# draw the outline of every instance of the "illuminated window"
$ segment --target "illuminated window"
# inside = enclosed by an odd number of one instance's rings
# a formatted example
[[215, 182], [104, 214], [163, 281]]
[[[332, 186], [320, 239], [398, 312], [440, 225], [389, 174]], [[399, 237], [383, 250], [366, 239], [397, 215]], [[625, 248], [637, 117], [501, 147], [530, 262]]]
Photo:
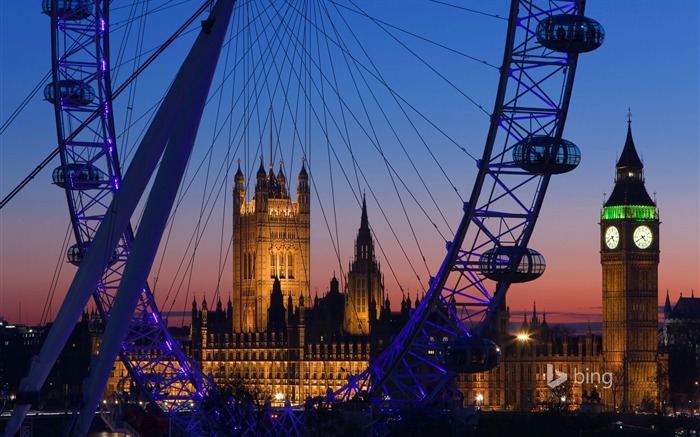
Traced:
[[294, 256], [292, 253], [288, 253], [287, 258], [287, 271], [288, 269], [287, 277], [290, 279], [294, 279]]
[[278, 254], [279, 260], [279, 277], [281, 278], [285, 278], [285, 258], [286, 258], [284, 253], [280, 253]]

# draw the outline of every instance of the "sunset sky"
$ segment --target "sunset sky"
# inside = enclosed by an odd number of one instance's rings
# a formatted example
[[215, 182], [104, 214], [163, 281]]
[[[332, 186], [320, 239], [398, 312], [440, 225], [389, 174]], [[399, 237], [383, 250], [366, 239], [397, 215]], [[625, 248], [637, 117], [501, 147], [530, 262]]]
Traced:
[[[625, 142], [628, 109], [632, 115], [632, 131], [637, 149], [644, 162], [647, 191], [657, 200], [661, 221], [661, 263], [659, 269], [659, 301], [662, 305], [668, 289], [672, 299], [695, 292], [700, 297], [700, 88], [700, 12], [697, 0], [647, 1], [588, 1], [586, 15], [599, 21], [606, 30], [605, 44], [597, 51], [581, 55], [564, 136], [581, 147], [583, 161], [574, 172], [553, 178], [530, 245], [547, 258], [547, 272], [536, 282], [511, 287], [507, 299], [514, 320], [521, 320], [523, 309], [530, 311], [535, 300], [550, 322], [593, 322], [601, 320], [601, 270], [599, 256], [599, 219], [604, 197], [613, 189], [615, 164]], [[0, 212], [0, 316], [11, 323], [38, 324], [48, 300], [54, 317], [76, 268], [66, 262], [62, 248], [69, 222], [64, 192], [49, 183], [57, 158]], [[51, 66], [49, 20], [40, 13], [40, 1], [4, 0], [0, 4], [0, 123], [4, 123], [36, 85], [44, 86], [42, 79]], [[504, 21], [425, 1], [408, 1], [395, 12], [398, 2], [375, 2], [376, 14], [382, 19], [454, 44], [462, 52], [500, 64], [505, 26]], [[231, 291], [230, 258], [221, 258], [220, 235], [231, 230], [225, 218], [198, 249], [197, 266], [188, 274], [175, 273], [191, 235], [174, 235], [160, 271], [154, 273], [156, 298], [167, 297], [166, 311], [186, 312], [193, 297], [226, 300]], [[487, 115], [426, 80], [418, 68], [405, 63], [401, 56], [378, 44], [386, 63], [386, 76], [396, 78], [397, 85], [458, 137], [472, 154], [480, 155], [488, 123]], [[338, 187], [335, 214], [329, 201], [320, 212], [319, 199], [313, 197], [312, 226], [311, 293], [324, 293], [333, 274], [347, 269], [361, 215], [356, 194]], [[0, 194], [2, 198], [56, 146], [53, 110], [39, 92], [0, 137]], [[455, 76], [487, 111], [494, 105], [496, 72], [482, 66], [470, 71], [441, 51], [432, 60], [435, 66]], [[408, 267], [379, 255], [388, 291], [395, 310], [401, 297], [395, 276], [412, 299], [421, 287]], [[364, 186], [359, 191], [366, 192], [370, 223], [387, 254], [402, 257], [394, 243], [378, 206], [398, 210], [396, 201], [371, 194]], [[448, 148], [441, 159], [462, 197], [468, 197], [475, 172], [474, 162]], [[426, 265], [435, 272], [444, 255], [444, 242], [424, 220], [416, 219], [417, 233], [425, 237]], [[456, 226], [462, 207], [446, 184], [438, 199], [451, 227]], [[299, 153], [275, 149], [275, 162], [283, 160], [293, 194], [301, 161]], [[157, 68], [154, 82], [169, 83], [182, 53], [173, 53]], [[507, 17], [507, 2], [447, 2]], [[257, 169], [259, 151], [254, 148], [230, 156], [231, 162], [241, 159], [246, 173]], [[316, 174], [335, 173], [340, 180], [340, 171], [323, 169], [324, 152], [314, 152], [311, 163]], [[155, 103], [161, 95], [147, 88], [139, 97]], [[338, 234], [340, 256], [333, 252], [328, 234]], [[230, 198], [212, 216], [230, 215]], [[206, 121], [200, 138], [212, 138], [209, 129], [215, 122]], [[383, 171], [371, 163], [364, 170], [373, 175]], [[323, 214], [338, 217], [328, 226]], [[427, 273], [420, 271], [420, 281], [427, 282]], [[425, 14], [428, 7], [435, 8], [435, 15]], [[398, 236], [403, 243], [413, 237]], [[231, 180], [224, 194], [230, 196]]]

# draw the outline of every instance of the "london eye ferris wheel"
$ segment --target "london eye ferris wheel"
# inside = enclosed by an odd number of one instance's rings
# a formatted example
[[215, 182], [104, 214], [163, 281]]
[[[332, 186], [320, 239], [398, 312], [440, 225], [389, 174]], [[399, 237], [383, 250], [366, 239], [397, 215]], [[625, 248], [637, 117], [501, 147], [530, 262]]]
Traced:
[[[16, 430], [39, 391], [81, 311], [92, 297], [106, 327], [98, 358], [88, 379], [76, 432], [86, 432], [117, 355], [147, 398], [170, 416], [177, 429], [188, 435], [246, 435], [256, 417], [229, 399], [172, 338], [148, 280], [184, 195], [193, 186], [202, 191], [194, 241], [201, 237], [200, 226], [214, 211], [212, 198], [224, 196], [237, 154], [253, 167], [258, 155], [267, 153], [263, 132], [270, 131], [289, 143], [268, 152], [283, 161], [288, 172], [303, 159], [319, 192], [359, 200], [365, 190], [374, 198], [403, 256], [414, 246], [418, 260], [405, 268], [421, 279], [424, 296], [406, 324], [376, 360], [332, 395], [340, 403], [361, 393], [394, 406], [428, 403], [449, 391], [458, 372], [483, 372], [497, 365], [500, 351], [487, 332], [511, 284], [537, 279], [545, 269], [544, 256], [528, 246], [551, 177], [575, 169], [581, 151], [563, 135], [579, 54], [600, 47], [605, 36], [600, 24], [584, 16], [584, 1], [512, 1], [503, 28], [505, 48], [498, 62], [489, 63], [413, 30], [408, 22], [394, 25], [367, 5], [354, 2], [234, 1], [201, 2], [160, 44], [151, 46], [146, 31], [157, 22], [159, 28], [181, 4], [166, 1], [159, 4], [81, 0], [43, 0], [42, 9], [51, 21], [52, 75], [43, 95], [54, 107], [60, 164], [52, 172], [53, 183], [65, 192], [75, 242], [67, 250], [68, 261], [79, 267], [44, 347], [21, 385], [21, 394], [5, 435]], [[429, 73], [454, 97], [481, 114], [486, 138], [482, 148], [465, 148], [456, 129], [445, 128], [417, 104], [431, 96], [409, 94], [422, 84], [404, 80], [420, 68]], [[486, 65], [495, 81], [495, 102], [490, 112], [477, 102], [439, 58], [431, 58], [428, 48], [456, 53], [462, 59]], [[133, 107], [143, 103], [137, 87], [144, 71], [155, 68], [165, 93], [139, 117]], [[193, 44], [182, 64], [167, 72], [156, 67], [160, 54], [183, 46], [182, 40]], [[441, 246], [438, 265], [428, 265], [424, 251]], [[424, 239], [415, 222], [421, 220], [437, 231]], [[393, 186], [394, 200], [384, 200], [377, 185]], [[385, 210], [398, 209], [406, 225], [386, 216]], [[433, 192], [454, 191], [456, 197], [449, 204]], [[192, 157], [194, 147], [205, 147], [198, 167]], [[338, 225], [324, 218], [329, 235], [338, 235]], [[204, 128], [211, 137], [209, 146], [196, 138]], [[458, 7], [431, 1], [452, 15]], [[321, 215], [338, 216], [335, 204]], [[419, 263], [426, 263], [425, 274], [416, 273]], [[214, 151], [214, 144], [224, 144], [221, 156]], [[207, 110], [215, 121], [200, 121]], [[336, 170], [322, 170], [324, 163], [334, 164]], [[473, 183], [464, 182], [464, 174], [473, 175]], [[128, 47], [139, 47], [139, 54], [130, 54]], [[383, 39], [377, 48], [366, 43]], [[409, 237], [395, 235], [401, 227]], [[436, 91], [426, 84], [426, 95]]]

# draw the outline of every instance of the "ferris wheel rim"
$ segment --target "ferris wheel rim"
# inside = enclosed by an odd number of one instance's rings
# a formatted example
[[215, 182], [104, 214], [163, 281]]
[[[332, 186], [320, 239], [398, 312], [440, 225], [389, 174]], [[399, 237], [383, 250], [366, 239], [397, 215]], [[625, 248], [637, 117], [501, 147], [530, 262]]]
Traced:
[[[433, 293], [427, 295], [428, 300], [423, 302], [421, 308], [423, 308], [420, 317], [424, 317], [422, 321], [416, 325], [416, 333], [412, 336], [399, 337], [405, 342], [410, 343], [412, 342], [428, 316], [428, 312], [429, 308], [436, 306], [440, 298], [442, 291], [441, 289], [444, 288], [444, 282], [442, 285], [438, 285], [439, 290], [435, 291], [437, 287], [431, 286]], [[482, 181], [475, 183], [472, 197], [476, 194], [476, 199], [481, 193], [483, 181], [489, 173], [485, 165], [479, 167], [479, 176], [476, 177]], [[459, 256], [461, 242], [460, 245], [456, 245], [451, 249], [451, 255], [449, 255], [450, 260], [450, 264], [454, 265], [455, 261]], [[468, 202], [467, 208], [471, 209], [472, 213], [467, 215], [465, 219], [467, 225], [474, 217], [473, 210], [477, 207], [477, 200], [475, 200]], [[512, 39], [509, 44], [506, 44], [506, 50], [503, 57], [511, 58], [514, 50]], [[73, 217], [76, 207], [69, 192], [69, 188], [66, 188], [66, 192], [69, 199], [69, 208]], [[68, 170], [69, 164], [64, 154], [64, 150], [61, 153], [62, 166], [66, 174]], [[509, 284], [504, 282], [503, 284], [499, 286], [502, 292], [497, 291], [494, 296], [504, 296]], [[571, 70], [570, 82], [567, 86], [569, 90], [568, 94], [570, 97], [570, 90], [573, 83], [573, 73], [575, 70], [575, 62]], [[492, 306], [497, 302], [495, 299], [491, 299], [484, 310], [487, 313], [492, 310]], [[160, 315], [150, 294], [147, 294], [150, 305], [153, 305], [154, 314]], [[497, 124], [501, 121], [492, 116], [491, 125], [490, 123], [491, 128], [496, 129], [500, 126]], [[568, 99], [567, 97], [564, 108], [560, 108], [564, 114], [562, 121], [565, 120], [568, 107]], [[549, 180], [549, 176], [545, 176], [541, 179], [543, 180], [542, 185], [544, 188], [542, 192], [546, 191], [546, 187]], [[502, 81], [507, 79], [509, 74], [504, 68], [500, 75]], [[372, 384], [372, 390], [381, 390], [382, 382], [375, 384]], [[496, 105], [500, 104], [502, 106], [504, 103], [504, 97], [497, 98]], [[77, 217], [72, 219], [75, 229], [79, 228], [77, 223], [78, 221]], [[350, 392], [353, 388], [345, 387], [338, 392]], [[408, 344], [403, 344], [402, 347], [404, 353], [408, 351]], [[491, 141], [491, 145], [486, 145], [484, 152], [484, 157], [486, 157], [486, 148], [493, 146], [493, 141]], [[511, 7], [513, 9], [520, 2], [514, 0]], [[138, 372], [134, 371], [138, 377], [136, 379], [139, 381], [143, 380]], [[563, 128], [563, 121], [559, 127], [560, 136]], [[485, 161], [490, 160], [491, 154], [490, 150], [488, 154], [488, 159], [483, 160]], [[524, 243], [526, 244], [530, 235], [526, 235]], [[54, 78], [54, 87], [59, 86]], [[112, 102], [108, 102], [104, 104], [109, 107]], [[117, 162], [116, 173], [118, 176], [118, 159]], [[535, 214], [535, 220], [539, 210], [539, 206]], [[398, 365], [398, 360], [391, 364]], [[111, 125], [112, 130], [114, 125], [112, 120]], [[501, 85], [499, 85], [499, 93], [501, 89]], [[54, 5], [58, 1], [54, 0]], [[109, 72], [107, 72], [107, 77], [109, 77]], [[79, 235], [77, 230], [75, 235]], [[463, 332], [468, 333], [468, 329]], [[372, 368], [371, 364], [368, 371]], [[58, 94], [57, 90], [53, 91]], [[52, 32], [53, 37], [54, 32]], [[387, 373], [391, 373], [391, 371]]]
[[[418, 363], [422, 360], [413, 360], [408, 353], [419, 336], [430, 311], [435, 309], [442, 297], [444, 306], [449, 306], [443, 297], [445, 281], [435, 282], [435, 278], [431, 278], [430, 288], [417, 310], [419, 319], [412, 328], [412, 332], [404, 333], [410, 328], [411, 320], [404, 328], [383, 354], [373, 362], [367, 370], [353, 379], [348, 385], [337, 391], [336, 395], [348, 401], [363, 391], [392, 400], [393, 393], [389, 386], [392, 382], [399, 392], [403, 390], [400, 382], [393, 383], [391, 374], [401, 367], [415, 381], [417, 377], [405, 362]], [[518, 6], [525, 1], [512, 0], [508, 34], [504, 54], [504, 61], [500, 71], [499, 87], [482, 160], [477, 163], [479, 170], [469, 202], [465, 202], [465, 213], [453, 241], [448, 242], [448, 253], [437, 275], [440, 279], [444, 270], [454, 268], [462, 244], [466, 233], [466, 227], [477, 218], [476, 210], [486, 177], [495, 173], [491, 167], [492, 152], [497, 131], [503, 128], [506, 86], [513, 73], [512, 64], [516, 50], [514, 34], [521, 21], [518, 15]], [[560, 98], [560, 105], [556, 107], [555, 126], [550, 135], [551, 140], [561, 140], [571, 95], [578, 56], [576, 52], [566, 55], [565, 77]], [[537, 191], [533, 201], [534, 205], [523, 225], [524, 231], [513, 247], [515, 254], [509, 264], [519, 264], [528, 243], [538, 217], [551, 174], [541, 174], [539, 179]], [[462, 336], [482, 336], [496, 310], [503, 300], [511, 282], [506, 277], [499, 281], [492, 295], [485, 294], [487, 303], [481, 311], [485, 314], [476, 327], [464, 329]], [[441, 381], [430, 381], [442, 391], [458, 373], [440, 367], [440, 363], [433, 363], [435, 368], [445, 376]], [[421, 402], [434, 400], [430, 393], [415, 390], [408, 395]], [[578, 1], [571, 4], [573, 13], [583, 18], [583, 2]], [[436, 354], [438, 340], [431, 337], [422, 341], [433, 344], [431, 352]], [[539, 21], [548, 18], [546, 9], [535, 10], [535, 15], [545, 15]], [[533, 137], [538, 129], [531, 133], [523, 134], [524, 138]], [[533, 16], [525, 13], [527, 27]], [[494, 238], [496, 247], [500, 246], [500, 238]], [[560, 13], [564, 8], [551, 8]], [[384, 355], [391, 357], [384, 359]]]

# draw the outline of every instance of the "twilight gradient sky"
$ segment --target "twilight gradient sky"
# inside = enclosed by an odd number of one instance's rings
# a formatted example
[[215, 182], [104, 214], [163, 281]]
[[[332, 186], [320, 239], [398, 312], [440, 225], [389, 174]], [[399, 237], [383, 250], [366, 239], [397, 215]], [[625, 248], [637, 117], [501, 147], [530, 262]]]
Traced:
[[[585, 14], [599, 21], [606, 30], [606, 43], [598, 50], [580, 57], [565, 135], [582, 149], [582, 163], [574, 172], [553, 179], [531, 245], [547, 257], [547, 272], [536, 282], [511, 287], [507, 300], [515, 320], [537, 300], [538, 311], [546, 310], [550, 322], [600, 320], [599, 215], [605, 193], [611, 193], [614, 181], [614, 165], [625, 141], [628, 106], [631, 110], [634, 140], [645, 165], [646, 186], [650, 193], [656, 193], [661, 219], [661, 263], [659, 269], [659, 300], [662, 304], [667, 288], [675, 301], [680, 293], [700, 292], [700, 61], [699, 6], [697, 0], [646, 1], [590, 0]], [[0, 212], [0, 317], [14, 323], [38, 323], [47, 299], [55, 315], [75, 268], [66, 263], [62, 248], [69, 220], [63, 193], [50, 183], [50, 172], [59, 161], [51, 164]], [[0, 124], [4, 122], [47, 72], [50, 64], [49, 27], [38, 1], [4, 0], [0, 4]], [[37, 95], [9, 128], [0, 137], [0, 195], [4, 196], [56, 146], [52, 108]], [[156, 296], [184, 287], [167, 307], [174, 311], [183, 311], [194, 296], [205, 294], [210, 302], [218, 292], [225, 299], [230, 292], [230, 268], [219, 269], [219, 240], [206, 243], [215, 255], [206, 255], [204, 263], [216, 268], [194, 270], [191, 280], [166, 279], [180, 257], [165, 258], [166, 269], [157, 273]], [[313, 210], [312, 291], [324, 292], [333, 273], [341, 268], [322, 236], [326, 231], [318, 209]], [[467, 143], [482, 144], [489, 119], [481, 114], [456, 111], [450, 99], [426, 87], [423, 97], [445, 122], [464, 126], [478, 136]], [[339, 214], [339, 241], [343, 244], [340, 265], [347, 265], [360, 215], [354, 196], [341, 192], [337, 193], [351, 208]], [[494, 63], [500, 61], [504, 25], [498, 23], [490, 28], [479, 25], [477, 52], [483, 48]], [[442, 26], [438, 19], [419, 13], [425, 2], [402, 2], [397, 19], [426, 26]], [[458, 4], [507, 16], [507, 2], [454, 2]], [[444, 242], [436, 240], [434, 245], [426, 245], [428, 266], [435, 271], [444, 254]], [[410, 272], [397, 268], [397, 275], [412, 298], [418, 288]], [[368, 196], [369, 217], [377, 234], [382, 236], [377, 203]], [[442, 35], [455, 31], [454, 41], [462, 37], [472, 24], [464, 20], [455, 26], [445, 25]], [[483, 107], [491, 109], [495, 87], [493, 80], [483, 83]], [[394, 278], [384, 269], [389, 294], [395, 306], [400, 296]], [[377, 2], [378, 9], [388, 15], [397, 2]], [[470, 191], [473, 172], [460, 182], [463, 194]], [[168, 82], [175, 70], [162, 67], [163, 82]], [[443, 7], [442, 11], [469, 20], [474, 18]], [[287, 177], [293, 181], [299, 168], [298, 158]], [[460, 208], [456, 202], [451, 222], [455, 226]], [[187, 240], [171, 244], [175, 253]], [[59, 268], [61, 273], [57, 280], [51, 279]], [[406, 68], [396, 62], [395, 71]]]

